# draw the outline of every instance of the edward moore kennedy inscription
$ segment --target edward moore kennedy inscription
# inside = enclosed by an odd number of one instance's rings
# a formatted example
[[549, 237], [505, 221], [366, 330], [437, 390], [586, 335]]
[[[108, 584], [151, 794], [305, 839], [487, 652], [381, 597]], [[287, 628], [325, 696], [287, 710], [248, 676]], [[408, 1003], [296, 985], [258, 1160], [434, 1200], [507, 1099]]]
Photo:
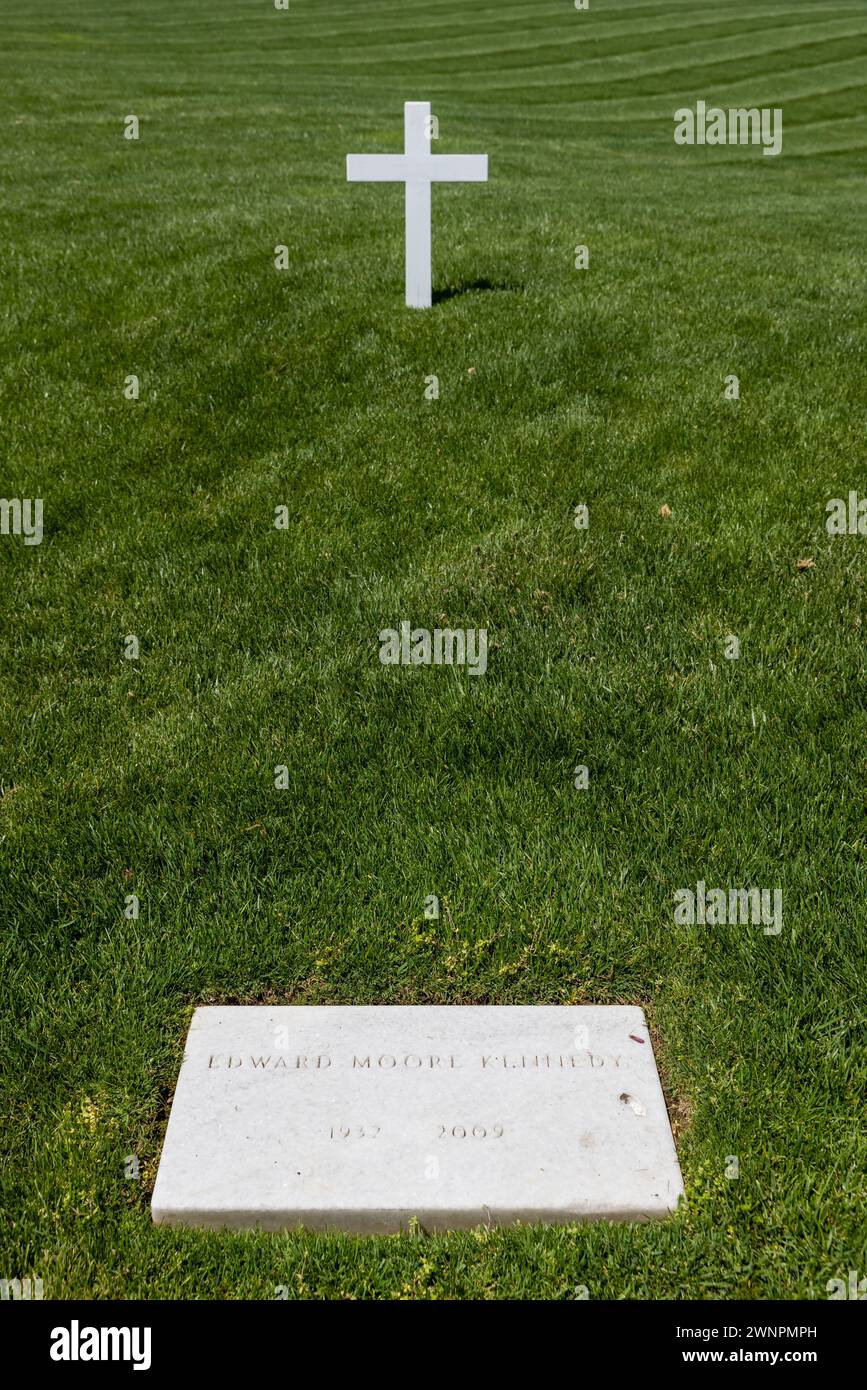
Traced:
[[666, 1215], [684, 1190], [643, 1011], [632, 1006], [198, 1007], [192, 1020], [153, 1195], [152, 1212], [155, 1222], [217, 1227], [338, 1229], [359, 1234], [398, 1231], [415, 1218], [429, 1231], [493, 1223], [647, 1219]]

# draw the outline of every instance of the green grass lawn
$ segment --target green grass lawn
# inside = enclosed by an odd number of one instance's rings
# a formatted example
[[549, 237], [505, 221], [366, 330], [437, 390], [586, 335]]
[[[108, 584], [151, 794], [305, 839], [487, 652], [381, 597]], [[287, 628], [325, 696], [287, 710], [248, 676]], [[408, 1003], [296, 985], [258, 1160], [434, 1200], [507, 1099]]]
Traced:
[[[2, 496], [45, 499], [43, 544], [0, 535], [3, 1122], [1, 1277], [41, 1276], [46, 1297], [271, 1298], [278, 1284], [299, 1297], [464, 1297], [601, 1298], [824, 1298], [828, 1279], [867, 1269], [865, 651], [867, 537], [826, 534], [825, 502], [867, 488], [864, 250], [867, 239], [867, 3], [837, 0], [594, 0], [584, 14], [566, 0], [292, 0], [286, 13], [267, 0], [77, 0], [65, 6], [0, 0], [4, 48], [0, 143]], [[648, 1010], [688, 1195], [668, 1222], [380, 1238], [206, 1234], [152, 1228], [148, 1204], [188, 1022], [196, 1003], [639, 1003]], [[345, 183], [345, 154], [402, 149], [404, 101], [429, 99], [441, 125], [437, 152], [489, 153], [490, 182], [434, 189], [434, 308], [403, 307], [403, 188]], [[675, 146], [673, 111], [697, 103], [783, 108], [783, 151]], [[488, 673], [380, 665], [378, 631], [400, 624], [489, 629]], [[674, 926], [674, 892], [697, 884], [783, 888], [784, 928]], [[439, 921], [423, 916], [429, 894], [444, 900]], [[740, 377], [740, 401], [723, 399], [729, 374]], [[140, 1180], [124, 1179], [125, 1156], [139, 1157]], [[590, 268], [575, 270], [575, 245], [589, 246]]]

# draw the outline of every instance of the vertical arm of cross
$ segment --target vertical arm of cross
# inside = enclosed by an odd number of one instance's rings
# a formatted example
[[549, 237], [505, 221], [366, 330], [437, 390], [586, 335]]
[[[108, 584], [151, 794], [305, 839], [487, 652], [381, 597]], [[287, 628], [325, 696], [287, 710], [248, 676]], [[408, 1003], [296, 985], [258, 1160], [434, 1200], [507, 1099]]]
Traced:
[[[428, 177], [407, 177], [405, 190], [406, 304], [410, 307], [426, 308], [432, 305], [431, 204], [431, 183]], [[405, 107], [405, 156], [412, 158], [430, 158], [431, 110], [429, 102], [406, 102]]]

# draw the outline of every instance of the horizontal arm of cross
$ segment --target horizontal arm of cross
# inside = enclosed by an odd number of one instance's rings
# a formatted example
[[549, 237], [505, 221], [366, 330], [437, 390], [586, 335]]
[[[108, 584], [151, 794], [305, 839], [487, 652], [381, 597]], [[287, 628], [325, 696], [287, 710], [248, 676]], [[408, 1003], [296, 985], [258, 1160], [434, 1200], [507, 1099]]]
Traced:
[[347, 181], [384, 182], [429, 181], [434, 182], [485, 182], [488, 177], [488, 155], [431, 155], [416, 157], [402, 155], [347, 155]]

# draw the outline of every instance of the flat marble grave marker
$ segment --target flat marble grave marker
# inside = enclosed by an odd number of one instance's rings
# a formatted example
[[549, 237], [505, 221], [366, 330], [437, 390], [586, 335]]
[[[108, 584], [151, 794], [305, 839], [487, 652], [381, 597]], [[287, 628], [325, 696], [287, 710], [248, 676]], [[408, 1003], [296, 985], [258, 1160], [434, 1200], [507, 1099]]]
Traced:
[[446, 1007], [199, 1007], [193, 1016], [151, 1203], [154, 1222], [211, 1227], [337, 1229], [360, 1234], [402, 1230], [414, 1216], [426, 1230], [521, 1222], [565, 1223], [584, 1219], [639, 1220], [663, 1216], [674, 1208], [684, 1188], [643, 1012], [634, 1006]]
[[405, 182], [406, 303], [409, 307], [426, 308], [432, 305], [431, 236], [431, 182], [485, 182], [488, 176], [488, 155], [432, 155], [430, 150], [431, 134], [431, 110], [429, 102], [407, 102], [404, 107], [405, 147], [403, 154], [347, 155], [347, 180], [370, 182]]

